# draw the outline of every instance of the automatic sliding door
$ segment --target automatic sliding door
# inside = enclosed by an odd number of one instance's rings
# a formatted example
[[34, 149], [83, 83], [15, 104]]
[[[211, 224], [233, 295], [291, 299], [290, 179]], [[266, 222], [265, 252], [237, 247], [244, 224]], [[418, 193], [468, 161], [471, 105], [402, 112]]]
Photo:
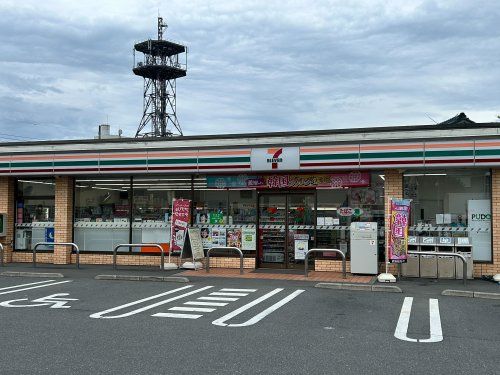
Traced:
[[286, 195], [270, 194], [263, 194], [259, 196], [259, 250], [260, 266], [265, 267], [286, 268], [286, 260], [287, 256], [286, 251], [286, 216], [287, 212], [286, 207]]

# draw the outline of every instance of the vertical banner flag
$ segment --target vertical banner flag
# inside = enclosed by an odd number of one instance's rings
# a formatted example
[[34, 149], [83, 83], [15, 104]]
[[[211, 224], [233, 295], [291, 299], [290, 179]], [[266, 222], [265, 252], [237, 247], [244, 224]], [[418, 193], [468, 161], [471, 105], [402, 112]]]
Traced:
[[390, 263], [407, 263], [408, 234], [410, 215], [410, 209], [411, 199], [390, 199], [390, 230], [388, 248], [388, 257]]
[[184, 242], [186, 237], [187, 230], [190, 220], [190, 213], [191, 201], [186, 199], [174, 199], [172, 205], [171, 233], [170, 244], [170, 251], [182, 251], [184, 246]]

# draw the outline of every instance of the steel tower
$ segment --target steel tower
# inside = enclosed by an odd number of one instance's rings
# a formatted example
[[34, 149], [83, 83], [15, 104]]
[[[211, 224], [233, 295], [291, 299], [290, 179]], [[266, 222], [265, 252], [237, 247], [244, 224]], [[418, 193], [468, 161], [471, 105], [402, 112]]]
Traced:
[[[133, 73], [144, 78], [144, 87], [143, 114], [135, 137], [165, 137], [183, 134], [177, 118], [176, 109], [176, 79], [186, 76], [187, 64], [187, 47], [183, 45], [169, 41], [163, 39], [163, 29], [167, 28], [167, 24], [163, 22], [162, 18], [158, 16], [158, 35], [157, 40], [150, 39], [134, 45], [134, 64]], [[135, 51], [143, 53], [143, 61], [135, 63]], [[179, 63], [179, 54], [184, 54], [184, 62]]]

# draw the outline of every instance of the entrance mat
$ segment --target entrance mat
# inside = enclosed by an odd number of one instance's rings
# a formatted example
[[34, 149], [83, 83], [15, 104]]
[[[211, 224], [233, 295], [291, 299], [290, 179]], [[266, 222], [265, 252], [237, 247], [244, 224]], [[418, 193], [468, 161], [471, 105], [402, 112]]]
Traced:
[[265, 274], [280, 274], [299, 275], [303, 275], [304, 273], [304, 269], [279, 269], [259, 268], [261, 269], [256, 269], [252, 271], [252, 273]]

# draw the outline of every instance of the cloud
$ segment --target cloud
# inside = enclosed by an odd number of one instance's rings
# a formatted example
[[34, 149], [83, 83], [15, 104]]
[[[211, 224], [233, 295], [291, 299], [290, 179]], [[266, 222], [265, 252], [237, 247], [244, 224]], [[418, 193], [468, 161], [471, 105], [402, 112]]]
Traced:
[[174, 0], [165, 5], [158, 1], [94, 1], [80, 2], [46, 1], [2, 2], [0, 9], [0, 133], [42, 139], [71, 138], [91, 138], [97, 133], [97, 125], [108, 118], [115, 132], [120, 128], [130, 137], [134, 134], [142, 113], [142, 80], [132, 74], [132, 47], [135, 42], [154, 36], [158, 7], [168, 23], [167, 37], [189, 45], [188, 75], [177, 83], [178, 116], [185, 134], [217, 134], [231, 132], [261, 132], [363, 126], [429, 124], [426, 112], [440, 122], [464, 110], [474, 121], [494, 121], [498, 110], [497, 92], [500, 82], [500, 30], [497, 26], [500, 7], [495, 1], [469, 2], [441, 1], [341, 1], [293, 2], [265, 1], [240, 2], [228, 1], [186, 1]]

